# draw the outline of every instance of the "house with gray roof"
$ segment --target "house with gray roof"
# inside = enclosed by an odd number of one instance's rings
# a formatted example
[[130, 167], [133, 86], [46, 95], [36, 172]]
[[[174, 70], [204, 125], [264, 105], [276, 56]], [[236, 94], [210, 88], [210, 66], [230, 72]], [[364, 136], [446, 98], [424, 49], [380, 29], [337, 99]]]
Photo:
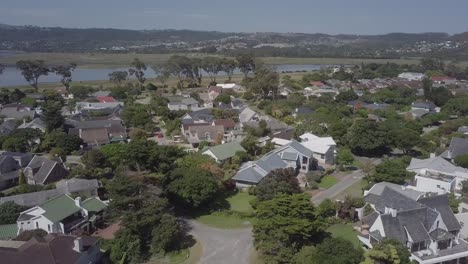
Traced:
[[416, 180], [414, 185], [422, 191], [428, 192], [443, 193], [461, 190], [462, 182], [468, 180], [468, 170], [462, 167], [457, 166], [439, 156], [440, 157], [433, 157], [426, 159], [420, 159], [412, 158], [407, 170], [408, 171], [416, 173], [415, 181]]
[[16, 120], [5, 120], [0, 126], [0, 135], [8, 135], [12, 133], [12, 132], [16, 130], [17, 124]]
[[175, 97], [168, 97], [169, 100], [168, 107], [170, 111], [187, 110], [197, 110], [200, 108], [200, 104], [197, 100], [193, 98], [179, 97], [173, 96]]
[[20, 104], [8, 104], [10, 105], [5, 105], [1, 107], [0, 112], [0, 116], [2, 116], [6, 118], [4, 119], [9, 119], [20, 120], [29, 119], [31, 120], [38, 116], [35, 110], [34, 111], [31, 107]]
[[375, 211], [362, 217], [358, 229], [358, 237], [363, 246], [371, 248], [386, 238], [395, 239], [407, 247], [411, 254], [410, 259], [422, 264], [447, 263], [466, 263], [468, 259], [468, 244], [461, 236], [460, 231], [462, 227], [449, 206], [449, 199], [447, 195], [441, 195], [427, 194], [413, 190], [409, 188], [389, 183], [378, 183], [365, 193], [364, 200]]
[[250, 185], [257, 185], [271, 170], [282, 168], [291, 168], [301, 172], [307, 173], [315, 167], [316, 161], [313, 157], [313, 152], [308, 149], [295, 140], [294, 140], [289, 143], [268, 153], [260, 159], [256, 161], [244, 163], [236, 174], [231, 179], [236, 182], [237, 187], [244, 187]]
[[280, 156], [274, 154], [272, 155], [266, 155], [256, 161], [252, 162], [247, 162], [243, 164], [239, 170], [231, 179], [236, 182], [236, 187], [246, 187], [258, 184], [268, 173], [276, 169], [280, 169], [287, 168], [288, 164], [282, 160]]
[[185, 114], [181, 119], [182, 124], [204, 123], [210, 123], [214, 120], [214, 116], [212, 113], [211, 109], [205, 108], [206, 109], [202, 109], [190, 112]]
[[26, 177], [28, 184], [39, 185], [46, 185], [50, 183], [58, 181], [66, 177], [69, 173], [61, 161], [51, 160], [47, 158], [40, 156], [36, 155], [29, 163], [24, 170], [25, 177]]
[[442, 157], [448, 160], [453, 161], [457, 156], [461, 155], [468, 154], [468, 139], [465, 138], [453, 137], [447, 150], [440, 155]]
[[17, 128], [20, 129], [24, 129], [28, 128], [33, 129], [37, 129], [43, 132], [47, 131], [46, 130], [46, 125], [42, 120], [42, 119], [38, 117], [39, 118], [35, 118], [29, 122], [24, 122]]

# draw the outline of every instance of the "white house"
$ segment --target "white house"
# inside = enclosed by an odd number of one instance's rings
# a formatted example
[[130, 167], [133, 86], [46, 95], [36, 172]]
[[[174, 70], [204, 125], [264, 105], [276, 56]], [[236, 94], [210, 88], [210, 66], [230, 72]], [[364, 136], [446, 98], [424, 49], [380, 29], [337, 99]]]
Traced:
[[300, 136], [302, 141], [301, 144], [305, 147], [313, 152], [313, 156], [319, 163], [331, 165], [335, 164], [336, 148], [336, 143], [332, 137], [319, 137], [310, 133], [306, 133]]
[[410, 253], [410, 259], [420, 264], [459, 263], [468, 263], [468, 244], [462, 237], [461, 232], [462, 226], [453, 213], [449, 204], [449, 199], [446, 194], [440, 195], [426, 194], [405, 188], [405, 187], [387, 183], [380, 183], [375, 185], [369, 191], [365, 192], [364, 200], [374, 211], [361, 218], [360, 226], [357, 226], [358, 238], [365, 247], [372, 248], [385, 239], [395, 239], [402, 243]]
[[444, 174], [442, 173], [428, 170], [424, 170], [415, 175], [415, 179], [416, 183], [415, 184], [415, 190], [422, 192], [425, 192], [441, 194], [449, 193], [455, 191], [456, 181], [456, 176]]
[[239, 114], [239, 122], [241, 123], [253, 121], [259, 121], [259, 117], [258, 113], [257, 113], [251, 109], [247, 107], [248, 108], [244, 108]]
[[[433, 180], [428, 179], [424, 179], [424, 175], [428, 172], [437, 173], [443, 175], [454, 177], [455, 183], [454, 190], [461, 190], [461, 183], [466, 180], [468, 180], [468, 170], [464, 168], [454, 165], [448, 161], [443, 158], [439, 156], [440, 157], [433, 157], [426, 159], [420, 159], [412, 158], [412, 159], [409, 165], [406, 169], [408, 171], [413, 172], [420, 176], [421, 180], [421, 186], [425, 186], [430, 183], [435, 183], [435, 185], [430, 189], [435, 190], [441, 189], [436, 185], [444, 186], [445, 190], [449, 190], [454, 191], [450, 188], [447, 189], [447, 184], [441, 184], [437, 183]], [[428, 189], [428, 187], [423, 187], [424, 191]]]
[[22, 212], [21, 213], [17, 220], [18, 234], [27, 230], [41, 229], [49, 233], [53, 233], [68, 234], [77, 229], [77, 228], [88, 229], [92, 227], [93, 223], [105, 209], [107, 205], [99, 199], [94, 197], [81, 201], [80, 197], [73, 199], [70, 195], [64, 194], [51, 199], [39, 205]]
[[398, 78], [404, 79], [410, 81], [421, 81], [425, 76], [426, 75], [422, 73], [412, 72], [404, 72], [400, 74], [399, 73]]
[[175, 100], [177, 99], [172, 100], [168, 103], [168, 107], [170, 111], [185, 110], [191, 110], [193, 111], [200, 110], [200, 103], [196, 100], [193, 98], [180, 98], [180, 100]]

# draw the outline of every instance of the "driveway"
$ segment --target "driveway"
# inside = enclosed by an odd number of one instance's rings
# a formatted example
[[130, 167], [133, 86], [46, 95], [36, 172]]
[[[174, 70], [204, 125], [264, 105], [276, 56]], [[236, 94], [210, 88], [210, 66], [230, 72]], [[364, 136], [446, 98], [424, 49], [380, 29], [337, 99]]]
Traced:
[[199, 262], [201, 264], [249, 264], [249, 257], [253, 247], [252, 240], [252, 235], [251, 228], [245, 229], [240, 229], [228, 230], [213, 228], [199, 223], [195, 221], [190, 221], [192, 228], [191, 233], [201, 244], [203, 248], [203, 254]]
[[341, 181], [340, 181], [331, 187], [318, 193], [312, 197], [311, 201], [316, 205], [318, 205], [324, 200], [328, 198], [330, 199], [336, 196], [347, 189], [348, 188], [352, 185], [360, 180], [364, 177], [364, 173], [360, 170], [357, 170], [353, 172], [342, 177]]
[[[319, 205], [323, 200], [327, 199], [331, 199], [335, 197], [342, 192], [343, 192], [352, 185], [357, 182], [364, 178], [364, 172], [359, 169], [342, 177], [340, 181], [331, 187], [316, 194], [310, 199], [315, 205]], [[355, 157], [364, 162], [370, 162], [374, 165], [378, 165], [381, 161], [380, 159], [371, 159], [359, 157]]]

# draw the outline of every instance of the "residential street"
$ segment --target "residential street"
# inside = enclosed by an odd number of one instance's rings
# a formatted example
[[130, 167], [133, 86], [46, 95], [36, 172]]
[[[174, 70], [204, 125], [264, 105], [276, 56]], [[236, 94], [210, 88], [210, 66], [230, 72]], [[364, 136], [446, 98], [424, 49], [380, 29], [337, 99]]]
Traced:
[[203, 250], [203, 254], [199, 262], [201, 264], [247, 264], [249, 261], [249, 257], [253, 246], [251, 228], [243, 229], [226, 230], [209, 227], [194, 221], [190, 221], [192, 228], [191, 234], [202, 244]]
[[311, 198], [311, 201], [316, 205], [320, 204], [322, 201], [328, 198], [332, 198], [338, 195], [338, 194], [342, 192], [352, 185], [360, 180], [364, 177], [364, 173], [360, 170], [357, 170], [343, 177], [341, 181], [337, 183], [328, 189], [322, 191], [318, 193]]

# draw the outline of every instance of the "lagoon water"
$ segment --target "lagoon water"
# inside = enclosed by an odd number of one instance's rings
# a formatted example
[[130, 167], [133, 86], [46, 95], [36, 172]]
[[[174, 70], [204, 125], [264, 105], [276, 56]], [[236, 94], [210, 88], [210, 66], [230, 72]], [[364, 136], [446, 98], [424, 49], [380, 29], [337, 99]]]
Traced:
[[[125, 68], [114, 69], [108, 68], [96, 69], [78, 68], [73, 73], [72, 78], [74, 82], [85, 81], [104, 80], [108, 80], [108, 74], [112, 72], [121, 70], [125, 71], [129, 69]], [[27, 83], [24, 79], [19, 70], [14, 67], [6, 67], [4, 71], [0, 76], [0, 87], [14, 86], [19, 85], [27, 85]], [[304, 64], [284, 64], [282, 65], [271, 65], [278, 72], [290, 72], [309, 71], [318, 70], [323, 67], [328, 65]], [[60, 82], [60, 77], [52, 73], [46, 76], [41, 76], [39, 80], [40, 83], [55, 82]], [[154, 78], [156, 75], [154, 71], [149, 68], [145, 73], [145, 77], [150, 78]], [[225, 72], [220, 72], [218, 76], [224, 76]], [[202, 75], [206, 76], [208, 74], [205, 73]]]

